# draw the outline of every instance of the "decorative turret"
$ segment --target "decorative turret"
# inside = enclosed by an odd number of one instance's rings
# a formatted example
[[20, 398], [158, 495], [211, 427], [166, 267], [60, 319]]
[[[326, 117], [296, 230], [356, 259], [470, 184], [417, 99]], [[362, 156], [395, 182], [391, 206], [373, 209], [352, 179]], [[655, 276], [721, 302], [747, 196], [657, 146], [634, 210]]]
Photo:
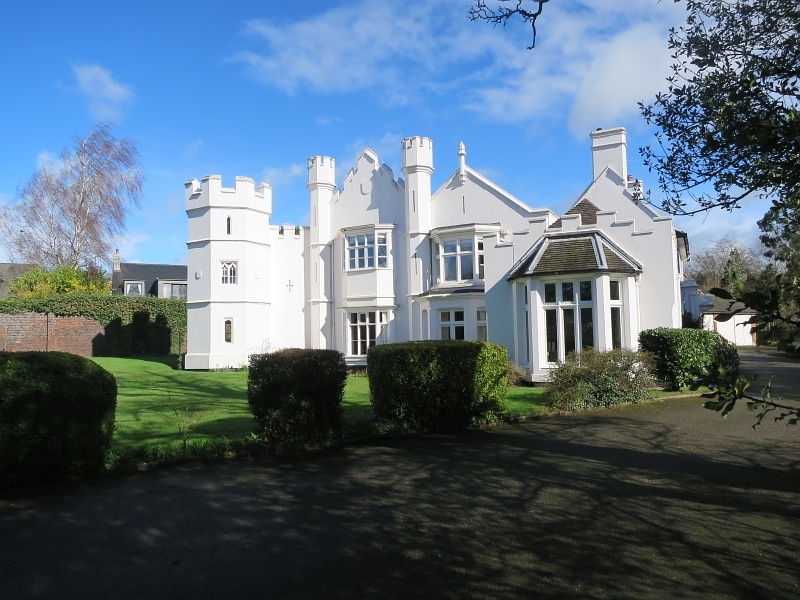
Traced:
[[402, 140], [402, 170], [406, 179], [406, 208], [408, 229], [409, 233], [427, 233], [431, 228], [430, 202], [431, 198], [431, 175], [434, 169], [433, 164], [433, 141], [429, 138], [416, 136]]

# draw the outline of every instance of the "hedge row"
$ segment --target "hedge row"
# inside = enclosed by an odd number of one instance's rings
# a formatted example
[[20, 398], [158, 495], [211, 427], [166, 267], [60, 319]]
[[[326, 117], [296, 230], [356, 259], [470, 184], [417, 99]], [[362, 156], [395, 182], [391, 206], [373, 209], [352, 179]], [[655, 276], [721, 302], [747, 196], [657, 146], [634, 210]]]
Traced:
[[679, 389], [698, 382], [714, 384], [721, 368], [726, 373], [739, 373], [739, 357], [735, 346], [715, 332], [699, 329], [682, 329], [656, 328], [640, 332], [639, 340], [641, 349], [652, 354], [654, 358], [654, 375], [674, 389]]
[[376, 419], [419, 431], [436, 431], [469, 427], [474, 424], [494, 420], [503, 412], [507, 382], [508, 357], [506, 348], [496, 344], [462, 341], [427, 341], [389, 344], [376, 346], [370, 349], [367, 359], [370, 393]]
[[99, 346], [96, 355], [177, 355], [182, 352], [187, 328], [186, 302], [180, 300], [150, 297], [131, 297], [80, 293], [52, 297], [38, 300], [0, 300], [0, 314], [18, 314], [26, 312], [49, 313], [59, 316], [82, 316], [99, 322], [106, 330], [105, 338]]
[[117, 392], [116, 379], [93, 361], [72, 354], [57, 352], [0, 352], [0, 486], [50, 480], [68, 475], [84, 473], [101, 468], [113, 435]]

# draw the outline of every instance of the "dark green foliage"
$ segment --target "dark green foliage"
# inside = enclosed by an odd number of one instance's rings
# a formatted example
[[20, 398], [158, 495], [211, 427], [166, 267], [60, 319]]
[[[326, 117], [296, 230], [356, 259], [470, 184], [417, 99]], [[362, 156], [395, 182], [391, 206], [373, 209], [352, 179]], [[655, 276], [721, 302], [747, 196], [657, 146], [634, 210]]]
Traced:
[[260, 434], [272, 451], [295, 447], [319, 445], [340, 440], [342, 431], [342, 402], [347, 376], [347, 368], [343, 355], [335, 350], [287, 349], [272, 353], [251, 356], [248, 374], [248, 402], [251, 410], [258, 423]]
[[640, 403], [650, 398], [648, 391], [653, 382], [651, 373], [652, 367], [651, 357], [646, 352], [618, 349], [607, 352], [602, 352], [591, 349], [585, 349], [579, 353], [572, 353], [555, 369], [549, 373], [547, 397], [548, 405], [559, 410], [581, 410], [604, 407], [628, 403]]
[[461, 341], [430, 341], [426, 342], [409, 342], [376, 346], [370, 349], [367, 359], [371, 401], [378, 421], [393, 423], [416, 431], [438, 431], [468, 427], [474, 424], [496, 420], [503, 412], [507, 381], [508, 357], [505, 347], [495, 344]]
[[187, 325], [186, 305], [185, 301], [165, 298], [116, 296], [87, 293], [80, 293], [35, 300], [0, 301], [0, 313], [17, 314], [25, 312], [50, 313], [59, 316], [81, 316], [96, 320], [105, 328], [105, 336], [95, 341], [94, 356], [128, 356], [180, 354], [183, 349]]
[[726, 373], [738, 373], [739, 365], [738, 351], [732, 344], [714, 332], [701, 329], [681, 329], [658, 328], [641, 331], [639, 338], [640, 348], [654, 355], [654, 376], [674, 389], [679, 389], [694, 383], [713, 384], [719, 377], [719, 370], [723, 369]]
[[110, 447], [114, 426], [117, 390], [115, 377], [90, 360], [72, 354], [57, 352], [32, 352], [16, 353], [0, 352], [0, 485], [5, 485], [50, 480], [67, 475], [85, 473], [103, 467], [105, 453]]

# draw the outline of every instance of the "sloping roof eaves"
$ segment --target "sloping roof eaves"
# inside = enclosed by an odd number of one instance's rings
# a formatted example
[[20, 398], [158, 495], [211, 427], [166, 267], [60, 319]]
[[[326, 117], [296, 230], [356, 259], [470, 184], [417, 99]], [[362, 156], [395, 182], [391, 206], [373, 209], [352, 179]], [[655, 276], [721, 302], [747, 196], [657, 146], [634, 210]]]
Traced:
[[523, 277], [538, 277], [553, 275], [600, 272], [633, 274], [642, 271], [638, 262], [614, 245], [599, 231], [566, 235], [545, 235], [534, 245], [512, 269], [511, 274], [507, 277], [509, 281]]

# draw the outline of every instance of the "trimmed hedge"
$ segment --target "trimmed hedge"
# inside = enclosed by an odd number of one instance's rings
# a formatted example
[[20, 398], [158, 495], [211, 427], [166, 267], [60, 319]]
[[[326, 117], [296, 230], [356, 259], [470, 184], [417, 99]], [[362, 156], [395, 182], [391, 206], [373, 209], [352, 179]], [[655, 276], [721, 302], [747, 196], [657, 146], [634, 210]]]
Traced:
[[641, 403], [649, 399], [649, 388], [653, 382], [651, 372], [652, 367], [651, 356], [645, 352], [620, 349], [604, 352], [597, 351], [593, 349], [585, 349], [578, 353], [571, 353], [563, 363], [549, 373], [547, 398], [549, 406], [561, 410], [582, 410], [616, 405]]
[[504, 411], [507, 381], [508, 359], [506, 347], [495, 344], [465, 341], [426, 341], [422, 342], [407, 342], [374, 346], [367, 355], [368, 374], [371, 400], [377, 420], [391, 423], [417, 431], [438, 431], [468, 427], [478, 423], [496, 420]]
[[95, 356], [178, 355], [182, 353], [187, 327], [186, 301], [164, 298], [115, 296], [90, 293], [77, 293], [55, 296], [38, 300], [0, 300], [0, 314], [18, 314], [26, 312], [49, 313], [59, 316], [83, 316], [99, 322], [106, 330], [104, 339], [96, 341]]
[[259, 426], [259, 433], [272, 451], [301, 446], [320, 445], [340, 440], [342, 433], [342, 403], [347, 376], [347, 369], [343, 354], [334, 350], [302, 349], [287, 349], [268, 354], [251, 355], [248, 374], [248, 404]]
[[7, 485], [45, 481], [69, 475], [84, 473], [102, 468], [113, 435], [117, 392], [116, 380], [111, 374], [92, 361], [73, 354], [58, 352], [0, 352], [0, 483]]
[[736, 347], [715, 332], [701, 329], [682, 329], [656, 328], [640, 332], [639, 340], [640, 347], [654, 356], [654, 375], [674, 389], [679, 389], [695, 383], [714, 384], [719, 377], [720, 369], [729, 374], [737, 374], [739, 369], [739, 359]]

